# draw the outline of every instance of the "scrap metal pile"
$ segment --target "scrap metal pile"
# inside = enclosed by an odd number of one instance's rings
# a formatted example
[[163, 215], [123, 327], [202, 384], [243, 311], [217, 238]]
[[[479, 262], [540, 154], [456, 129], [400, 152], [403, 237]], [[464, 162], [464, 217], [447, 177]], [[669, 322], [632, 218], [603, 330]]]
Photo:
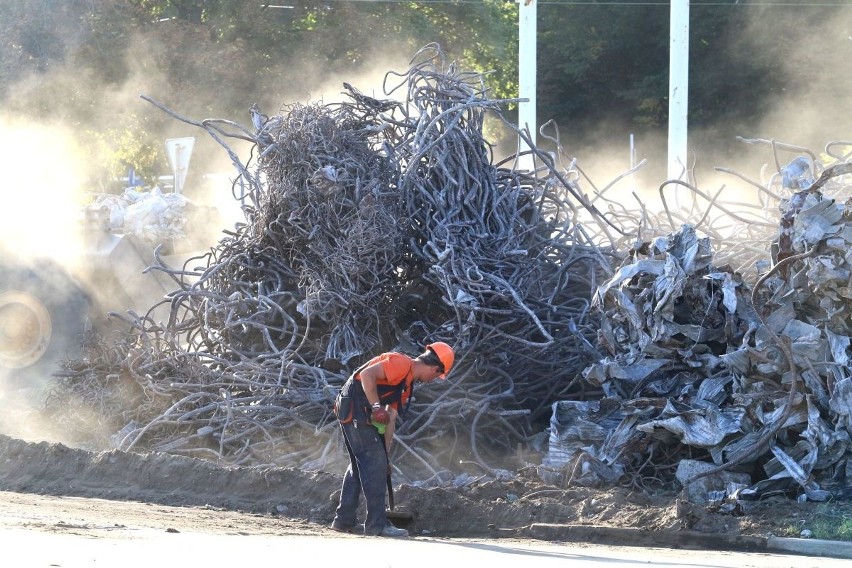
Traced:
[[[774, 493], [799, 493], [814, 501], [848, 496], [848, 479], [852, 479], [852, 385], [849, 350], [852, 327], [852, 204], [849, 179], [852, 163], [838, 161], [813, 178], [812, 162], [800, 157], [783, 169], [782, 187], [790, 197], [783, 200], [772, 265], [767, 264], [753, 287], [729, 267], [714, 267], [710, 239], [698, 235], [691, 224], [637, 247], [609, 281], [597, 290], [594, 302], [601, 315], [600, 342], [608, 356], [584, 370], [584, 379], [605, 392], [599, 400], [555, 402], [549, 451], [544, 467], [582, 485], [626, 481], [641, 487], [670, 480], [675, 475], [685, 486], [716, 475], [716, 483], [702, 483], [697, 500], [752, 498]], [[738, 476], [720, 475], [730, 471], [747, 474]]]
[[[204, 129], [227, 150], [240, 174], [233, 187], [247, 218], [205, 255], [178, 269], [160, 266], [176, 279], [167, 323], [132, 314], [124, 316], [131, 330], [117, 341], [94, 341], [85, 361], [72, 361], [55, 395], [57, 419], [70, 419], [81, 405], [116, 432], [112, 442], [122, 450], [174, 452], [239, 465], [278, 465], [333, 470], [347, 463], [330, 405], [349, 373], [369, 356], [391, 349], [416, 355], [428, 341], [444, 340], [456, 348], [457, 362], [447, 381], [419, 387], [398, 431], [393, 460], [397, 475], [424, 483], [460, 483], [468, 471], [500, 477], [542, 451], [540, 475], [558, 483], [655, 485], [672, 483], [681, 464], [702, 464], [688, 475], [695, 479], [730, 469], [749, 471], [752, 493], [789, 489], [792, 478], [812, 498], [823, 498], [851, 474], [852, 388], [849, 363], [852, 211], [830, 196], [848, 194], [848, 157], [831, 152], [850, 145], [828, 146], [829, 165], [812, 154], [781, 167], [776, 142], [764, 141], [776, 154], [777, 172], [767, 181], [751, 182], [761, 197], [750, 213], [681, 181], [662, 184], [663, 210], [658, 215], [639, 201], [634, 209], [604, 195], [610, 186], [584, 195], [577, 160], [558, 166], [562, 148], [552, 155], [533, 147], [534, 169], [518, 169], [518, 155], [495, 164], [482, 130], [486, 112], [499, 117], [502, 101], [488, 99], [483, 77], [448, 65], [436, 45], [421, 50], [406, 73], [386, 75], [383, 100], [371, 97], [346, 84], [347, 102], [288, 106], [272, 117], [252, 108], [252, 129], [227, 120], [193, 121], [147, 99], [180, 120]], [[251, 142], [253, 158], [244, 164], [228, 144], [229, 138]], [[675, 187], [674, 205], [664, 198]]]
[[[170, 321], [125, 316], [133, 331], [118, 342], [96, 342], [87, 360], [70, 365], [55, 401], [77, 398], [89, 408], [109, 408], [113, 413], [102, 418], [122, 431], [113, 440], [120, 449], [172, 452], [243, 465], [273, 464], [331, 469], [346, 460], [331, 409], [336, 390], [355, 367], [374, 354], [393, 349], [416, 355], [428, 341], [446, 340], [458, 353], [449, 381], [418, 387], [399, 431], [393, 464], [412, 479], [443, 479], [460, 469], [499, 475], [508, 456], [532, 437], [532, 421], [548, 419], [551, 401], [567, 395], [583, 368], [598, 358], [589, 311], [592, 293], [613, 262], [605, 246], [591, 240], [576, 221], [579, 211], [606, 227], [606, 223], [569, 182], [563, 185], [547, 153], [533, 150], [543, 175], [494, 165], [482, 130], [486, 111], [498, 113], [501, 102], [488, 99], [481, 74], [458, 72], [434, 45], [423, 50], [406, 73], [387, 75], [385, 91], [400, 100], [372, 98], [345, 84], [348, 102], [289, 106], [271, 118], [252, 108], [253, 130], [225, 120], [185, 121], [205, 129], [229, 151], [240, 174], [234, 189], [247, 218], [207, 253], [179, 270], [161, 267], [174, 276], [177, 289], [170, 298]], [[254, 143], [254, 160], [244, 165], [226, 143], [230, 137]], [[120, 387], [124, 403], [120, 412], [105, 398]]]

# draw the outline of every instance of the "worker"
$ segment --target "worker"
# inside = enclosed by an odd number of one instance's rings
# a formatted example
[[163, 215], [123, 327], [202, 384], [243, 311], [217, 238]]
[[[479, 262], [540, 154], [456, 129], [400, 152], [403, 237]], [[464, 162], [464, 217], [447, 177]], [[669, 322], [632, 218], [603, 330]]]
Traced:
[[[350, 462], [343, 479], [339, 502], [331, 528], [340, 532], [361, 532], [368, 535], [403, 537], [408, 535], [407, 530], [391, 525], [386, 516], [386, 482], [390, 474], [389, 451], [397, 417], [408, 406], [415, 381], [429, 383], [438, 378], [445, 379], [454, 362], [454, 350], [445, 342], [435, 342], [426, 346], [424, 352], [415, 358], [400, 353], [390, 352], [374, 357], [356, 370], [344, 384], [335, 402], [335, 412], [341, 427]], [[362, 491], [366, 501], [366, 519], [362, 530], [357, 524], [356, 515]]]

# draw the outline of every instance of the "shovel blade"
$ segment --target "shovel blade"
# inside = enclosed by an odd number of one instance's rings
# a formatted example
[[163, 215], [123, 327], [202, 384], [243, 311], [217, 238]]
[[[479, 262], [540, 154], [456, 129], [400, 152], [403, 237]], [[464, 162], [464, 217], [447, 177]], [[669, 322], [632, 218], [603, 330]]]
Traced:
[[386, 512], [386, 516], [389, 521], [399, 528], [405, 528], [413, 523], [414, 519], [414, 516], [412, 512], [398, 509], [388, 509]]

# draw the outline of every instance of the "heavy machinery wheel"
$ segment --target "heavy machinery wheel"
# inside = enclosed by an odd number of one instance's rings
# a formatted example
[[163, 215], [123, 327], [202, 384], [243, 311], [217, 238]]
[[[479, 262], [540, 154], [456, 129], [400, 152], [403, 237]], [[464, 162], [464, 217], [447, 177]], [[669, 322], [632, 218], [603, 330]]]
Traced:
[[50, 315], [46, 307], [38, 298], [23, 290], [10, 290], [0, 293], [0, 365], [9, 369], [19, 369], [31, 366], [44, 356], [48, 349], [52, 336], [52, 327]]
[[57, 369], [61, 358], [79, 355], [88, 319], [89, 304], [84, 293], [69, 275], [55, 262], [41, 262], [36, 265], [24, 267], [18, 264], [0, 263], [0, 388], [13, 389], [43, 386]]

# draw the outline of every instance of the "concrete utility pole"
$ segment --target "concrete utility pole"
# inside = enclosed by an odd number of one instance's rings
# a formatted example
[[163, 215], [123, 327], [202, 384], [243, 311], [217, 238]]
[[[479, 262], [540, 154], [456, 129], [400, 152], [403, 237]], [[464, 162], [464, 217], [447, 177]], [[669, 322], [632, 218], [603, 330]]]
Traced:
[[669, 99], [668, 154], [668, 179], [673, 179], [687, 181], [687, 135], [689, 36], [689, 0], [672, 0], [670, 11], [670, 66]]
[[[518, 118], [518, 129], [528, 128], [533, 145], [537, 143], [536, 100], [537, 81], [536, 74], [537, 40], [537, 0], [517, 0], [519, 7], [519, 49], [518, 56], [519, 78], [519, 98], [525, 98], [529, 101], [519, 103]], [[519, 139], [519, 151], [525, 151], [530, 149]]]

